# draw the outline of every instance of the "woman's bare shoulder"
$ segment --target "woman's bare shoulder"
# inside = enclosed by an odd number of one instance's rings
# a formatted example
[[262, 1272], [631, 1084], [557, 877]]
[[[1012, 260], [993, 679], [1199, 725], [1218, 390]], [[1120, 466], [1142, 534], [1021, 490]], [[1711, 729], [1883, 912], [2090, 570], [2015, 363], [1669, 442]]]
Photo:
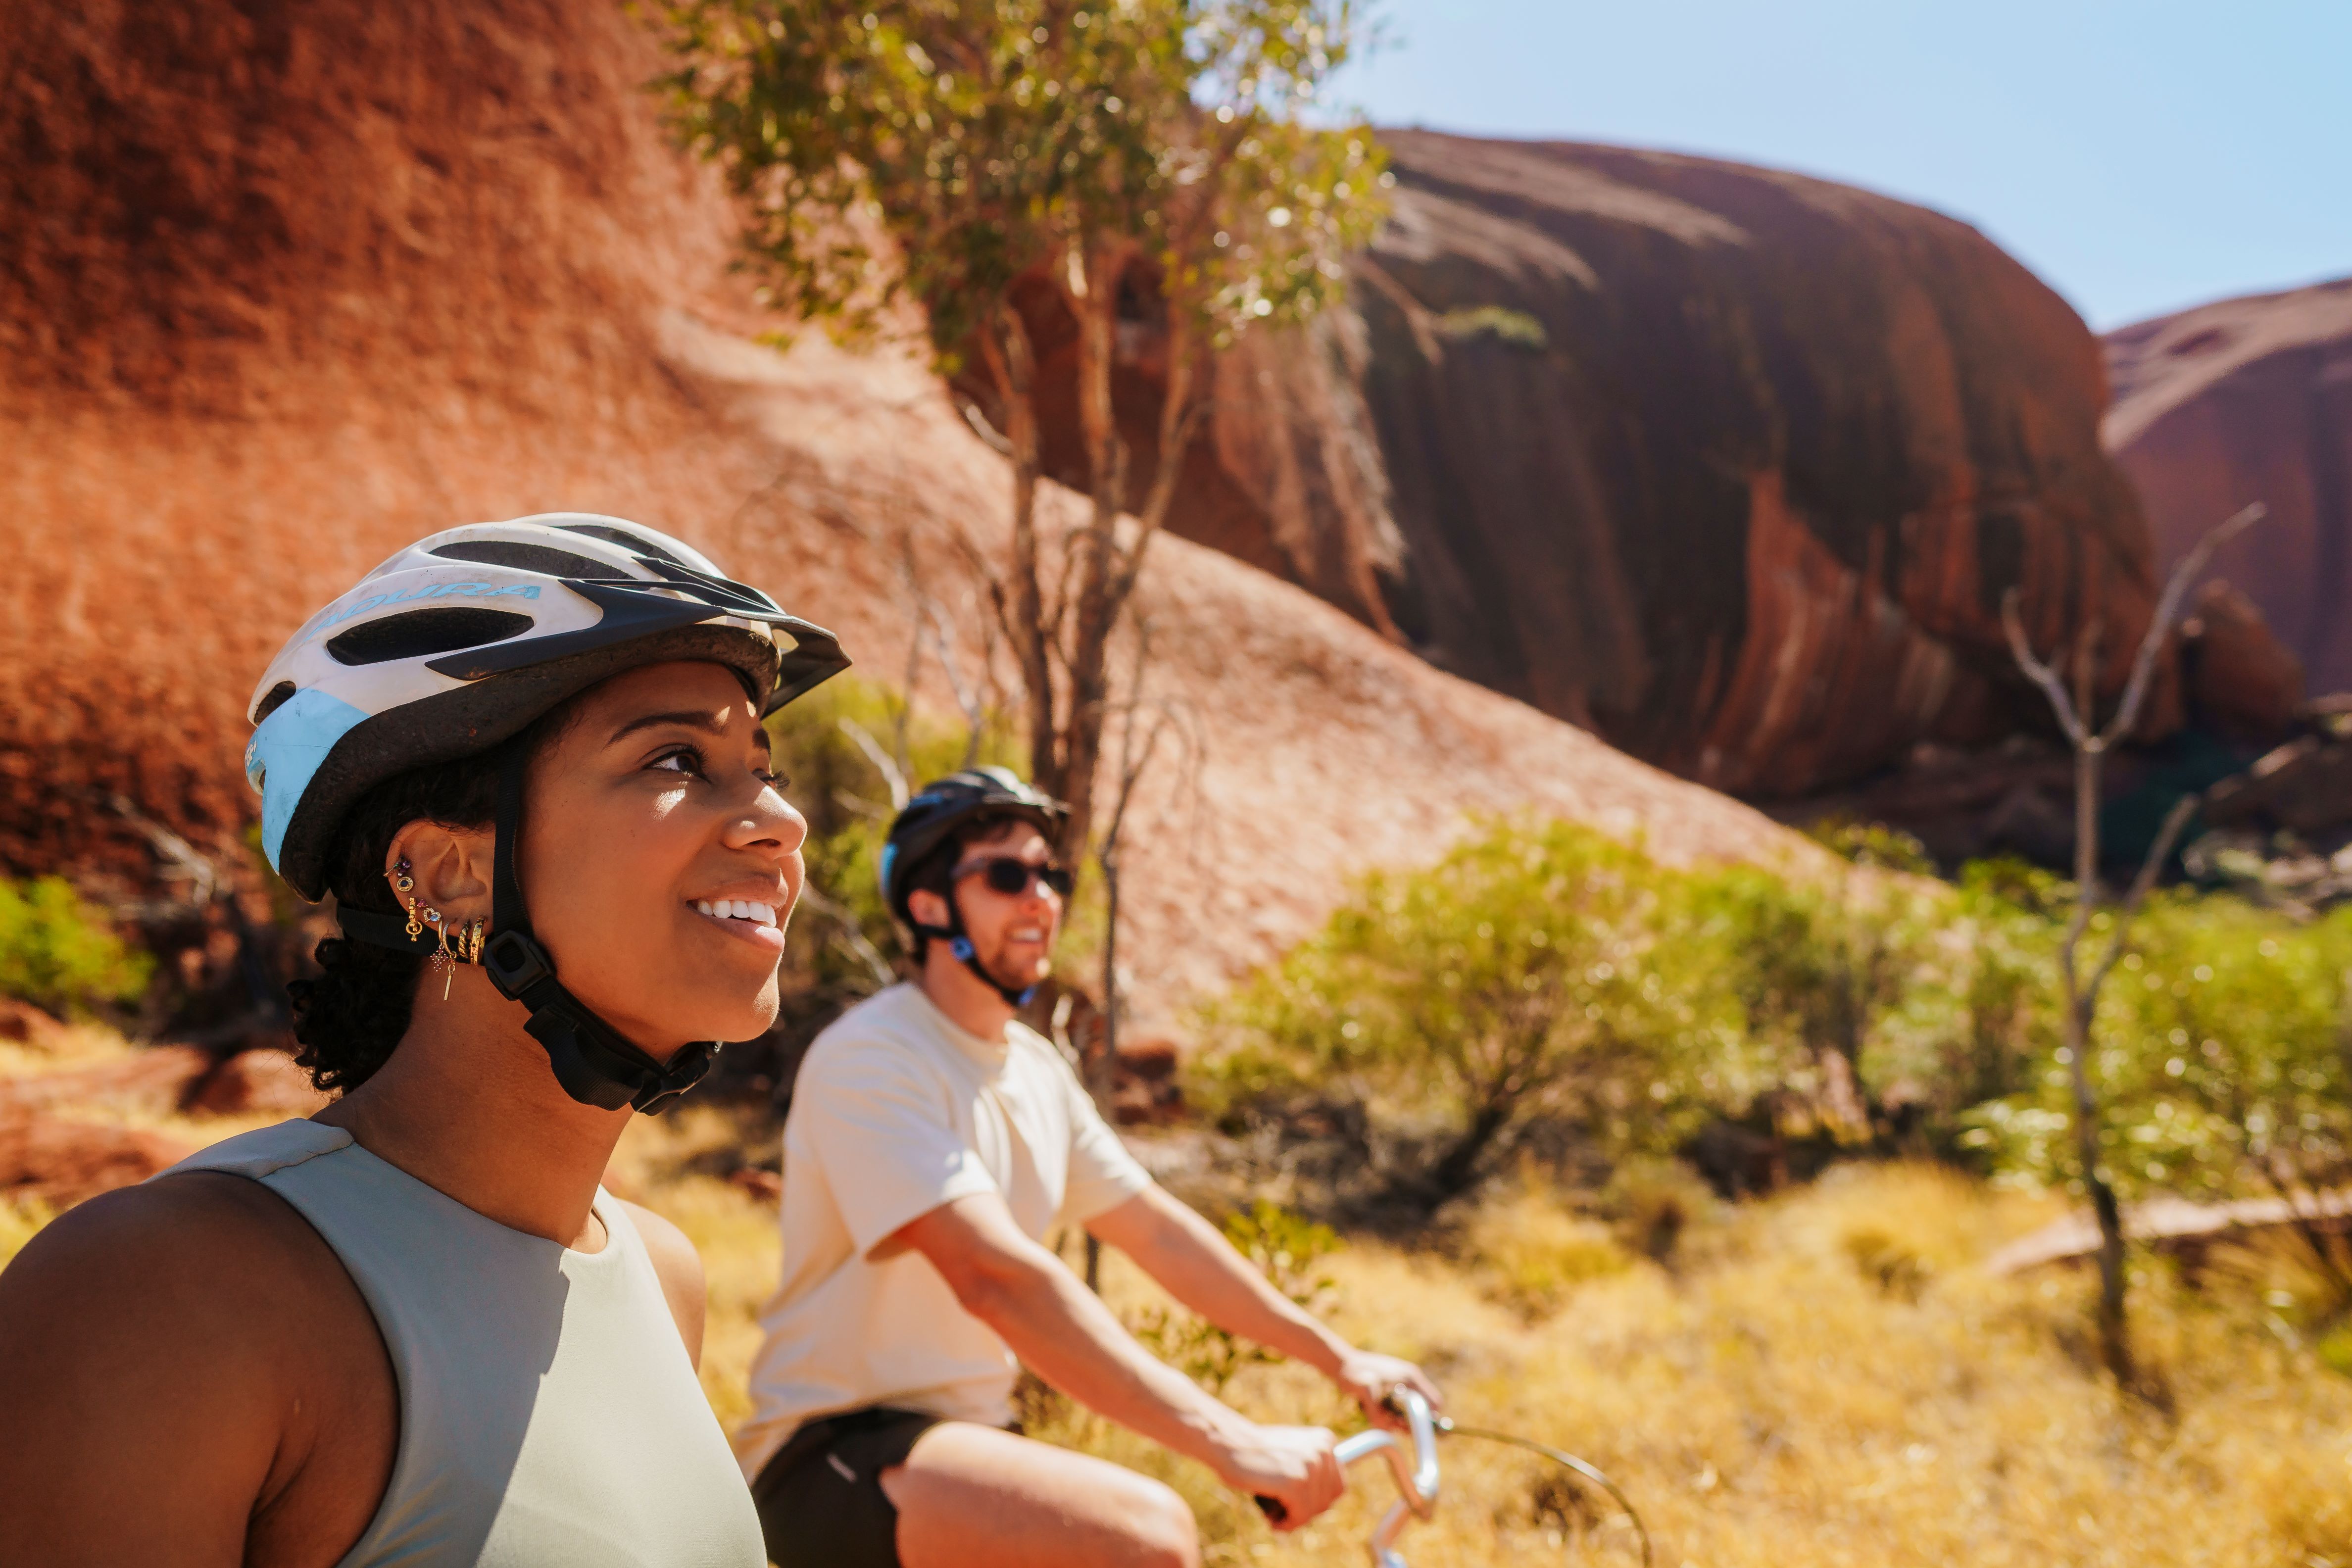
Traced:
[[237, 1547], [257, 1505], [279, 1493], [318, 1447], [315, 1412], [382, 1410], [386, 1434], [369, 1433], [360, 1468], [382, 1468], [373, 1450], [390, 1451], [389, 1370], [367, 1305], [330, 1248], [284, 1200], [245, 1177], [198, 1171], [108, 1194], [68, 1211], [37, 1235], [0, 1276], [0, 1495], [37, 1500], [0, 1520], [9, 1539], [95, 1542], [130, 1560], [172, 1541], [173, 1560], [208, 1561], [215, 1546]]
[[185, 1358], [219, 1364], [284, 1343], [288, 1323], [345, 1305], [366, 1310], [331, 1249], [290, 1205], [258, 1183], [232, 1174], [193, 1171], [107, 1194], [68, 1210], [36, 1235], [0, 1277], [0, 1358], [11, 1358], [16, 1347], [43, 1344], [50, 1354], [122, 1353], [177, 1380], [173, 1369]]

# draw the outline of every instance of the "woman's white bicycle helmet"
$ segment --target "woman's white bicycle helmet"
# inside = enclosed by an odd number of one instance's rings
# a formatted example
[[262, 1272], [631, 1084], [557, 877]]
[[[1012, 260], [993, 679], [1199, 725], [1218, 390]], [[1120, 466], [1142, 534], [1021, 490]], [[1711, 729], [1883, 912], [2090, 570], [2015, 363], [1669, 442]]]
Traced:
[[[624, 669], [675, 659], [711, 660], [736, 669], [766, 715], [849, 666], [833, 634], [786, 613], [761, 591], [727, 579], [709, 559], [668, 535], [617, 518], [584, 513], [549, 513], [444, 531], [397, 552], [299, 629], [271, 662], [253, 694], [246, 772], [262, 800], [262, 845], [272, 867], [306, 898], [324, 895], [330, 845], [343, 817], [370, 788], [404, 772], [482, 752], [512, 737], [568, 698]], [[491, 934], [481, 963], [501, 992], [532, 1008], [529, 1029], [546, 1046], [565, 1089], [588, 1103], [655, 1109], [702, 1076], [715, 1044], [657, 1065], [557, 984], [552, 963], [532, 936], [511, 861], [520, 828], [522, 766], [515, 758], [500, 782]], [[428, 952], [435, 938], [408, 939], [401, 920], [346, 908], [337, 913], [346, 936], [394, 949]]]

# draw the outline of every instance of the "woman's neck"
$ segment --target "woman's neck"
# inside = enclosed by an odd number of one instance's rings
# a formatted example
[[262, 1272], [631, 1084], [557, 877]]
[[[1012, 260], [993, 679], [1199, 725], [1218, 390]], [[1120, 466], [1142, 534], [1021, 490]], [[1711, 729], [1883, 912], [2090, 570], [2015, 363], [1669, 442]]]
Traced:
[[411, 1026], [389, 1059], [365, 1082], [318, 1114], [316, 1121], [345, 1129], [362, 1147], [466, 1206], [502, 1225], [584, 1251], [600, 1251], [605, 1238], [592, 1212], [595, 1189], [632, 1111], [584, 1105], [571, 1099], [555, 1080], [541, 1046], [520, 1028], [524, 1010], [497, 995], [478, 971], [460, 970], [446, 1002], [436, 986], [421, 987]]

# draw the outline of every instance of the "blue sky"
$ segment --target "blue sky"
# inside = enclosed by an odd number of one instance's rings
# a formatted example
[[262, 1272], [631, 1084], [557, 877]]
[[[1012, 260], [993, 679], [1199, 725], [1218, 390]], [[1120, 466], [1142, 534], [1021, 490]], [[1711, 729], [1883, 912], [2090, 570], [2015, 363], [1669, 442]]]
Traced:
[[1341, 76], [1338, 91], [1381, 123], [1667, 148], [1803, 171], [1914, 199], [1976, 224], [2060, 290], [2100, 330], [2218, 298], [2352, 274], [2352, 0], [1385, 0], [1386, 48]]

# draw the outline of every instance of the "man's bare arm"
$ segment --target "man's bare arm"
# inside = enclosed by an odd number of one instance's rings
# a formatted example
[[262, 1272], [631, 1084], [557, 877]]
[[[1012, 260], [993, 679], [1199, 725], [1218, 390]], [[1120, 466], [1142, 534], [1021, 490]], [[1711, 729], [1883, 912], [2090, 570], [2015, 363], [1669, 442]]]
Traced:
[[1279, 1292], [1201, 1215], [1156, 1184], [1088, 1222], [1087, 1229], [1100, 1240], [1123, 1251], [1181, 1303], [1226, 1331], [1320, 1371], [1346, 1388], [1376, 1419], [1386, 1418], [1379, 1404], [1397, 1384], [1410, 1384], [1436, 1404], [1439, 1391], [1420, 1369], [1397, 1358], [1358, 1350]]
[[1022, 1361], [1055, 1387], [1108, 1418], [1209, 1466], [1235, 1489], [1277, 1498], [1285, 1504], [1290, 1525], [1302, 1524], [1338, 1496], [1342, 1487], [1328, 1431], [1257, 1426], [1233, 1411], [1144, 1351], [1103, 1304], [1052, 1253], [1023, 1233], [1000, 1197], [991, 1193], [957, 1199], [910, 1222], [876, 1250], [882, 1254], [909, 1247], [932, 1262], [965, 1310], [994, 1330]]

